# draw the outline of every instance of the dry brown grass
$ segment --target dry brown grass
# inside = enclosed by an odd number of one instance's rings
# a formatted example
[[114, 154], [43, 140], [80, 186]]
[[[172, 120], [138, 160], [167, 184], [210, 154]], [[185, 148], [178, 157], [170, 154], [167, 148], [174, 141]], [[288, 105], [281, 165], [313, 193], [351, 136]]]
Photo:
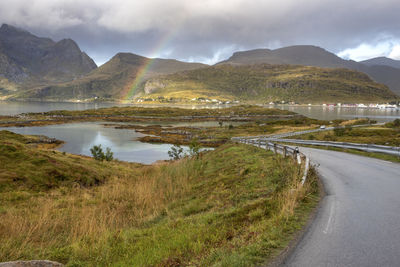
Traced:
[[294, 132], [306, 130], [309, 130], [313, 128], [319, 127], [319, 125], [313, 124], [309, 125], [301, 126], [278, 126], [274, 129], [276, 129], [273, 134], [279, 134], [283, 133]]
[[280, 193], [277, 197], [279, 205], [279, 210], [278, 217], [288, 218], [294, 214], [295, 210], [299, 205], [300, 201], [304, 199], [306, 193], [309, 192], [309, 184], [302, 185], [301, 180], [299, 180], [300, 175], [293, 175], [290, 178], [290, 183], [288, 188], [284, 191]]
[[[0, 259], [16, 259], [26, 256], [24, 252], [33, 244], [41, 246], [56, 246], [63, 243], [78, 243], [84, 239], [99, 242], [98, 237], [103, 233], [131, 226], [137, 226], [145, 221], [155, 217], [165, 210], [167, 204], [185, 194], [190, 188], [189, 180], [194, 176], [190, 165], [191, 161], [184, 159], [179, 162], [142, 167], [140, 171], [129, 173], [123, 176], [113, 177], [103, 185], [96, 188], [63, 188], [52, 191], [45, 195], [35, 195], [27, 192], [17, 193], [10, 192], [8, 198], [9, 209], [0, 213], [0, 235], [3, 243], [0, 255]], [[14, 199], [25, 199], [23, 203]], [[4, 195], [3, 200], [8, 199]]]

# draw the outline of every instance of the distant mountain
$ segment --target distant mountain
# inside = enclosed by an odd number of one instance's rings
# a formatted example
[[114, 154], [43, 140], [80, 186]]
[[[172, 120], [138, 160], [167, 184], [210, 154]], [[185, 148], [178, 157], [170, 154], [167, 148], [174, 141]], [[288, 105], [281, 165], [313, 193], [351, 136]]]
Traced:
[[202, 68], [208, 66], [204, 64], [183, 62], [172, 59], [152, 59], [129, 53], [119, 53], [109, 60], [109, 61], [82, 78], [77, 79], [73, 81], [61, 84], [46, 86], [25, 92], [16, 97], [46, 100], [58, 100], [77, 99], [92, 98], [96, 97], [105, 100], [117, 100], [133, 96], [137, 88], [141, 87], [148, 78], [160, 75], [169, 74], [181, 71]]
[[82, 52], [74, 41], [70, 39], [66, 39], [56, 42], [48, 38], [40, 38], [24, 30], [5, 24], [0, 27], [0, 80], [7, 80], [8, 82], [23, 88], [44, 84], [70, 81], [83, 76], [98, 67], [86, 53]]
[[353, 61], [346, 61], [335, 55], [317, 46], [305, 45], [293, 46], [281, 48], [275, 50], [263, 49], [258, 49], [254, 50], [237, 52], [232, 55], [228, 60], [220, 62], [219, 64], [223, 63], [238, 64], [258, 64], [262, 63], [273, 64], [286, 64], [305, 65], [321, 67], [328, 67], [337, 68], [350, 66], [357, 63]]
[[324, 68], [298, 65], [242, 64], [221, 64], [215, 66], [168, 75], [149, 79], [144, 85], [142, 99], [156, 99], [161, 100], [173, 98], [182, 101], [189, 101], [194, 98], [213, 98], [223, 100], [240, 100], [260, 103], [274, 101], [294, 101], [304, 103], [315, 103], [334, 102], [349, 103], [362, 102], [366, 103], [373, 102], [383, 102], [400, 99], [384, 85], [376, 83], [367, 74], [344, 68]]
[[217, 64], [257, 64], [261, 63], [274, 64], [290, 64], [331, 68], [346, 68], [363, 72], [369, 75], [373, 79], [378, 82], [386, 85], [394, 92], [400, 95], [400, 69], [394, 68], [391, 66], [385, 66], [377, 65], [371, 66], [350, 60], [345, 60], [339, 57], [334, 54], [319, 47], [307, 45], [301, 45], [297, 46], [291, 46], [273, 50], [265, 49], [260, 49], [238, 52], [235, 53], [228, 59]]
[[400, 69], [400, 60], [396, 60], [385, 57], [378, 57], [370, 59], [362, 61], [359, 62], [365, 65], [372, 66], [378, 65], [381, 66], [387, 66]]

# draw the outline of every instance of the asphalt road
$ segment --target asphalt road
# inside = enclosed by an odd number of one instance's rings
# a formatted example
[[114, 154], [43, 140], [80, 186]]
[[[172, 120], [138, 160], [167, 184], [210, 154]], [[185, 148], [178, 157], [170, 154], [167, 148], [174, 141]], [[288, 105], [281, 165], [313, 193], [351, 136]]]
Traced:
[[309, 267], [318, 266], [400, 266], [400, 164], [355, 155], [341, 152], [304, 148], [300, 148], [300, 151], [309, 156], [312, 162], [319, 164], [318, 170], [325, 188], [326, 193], [315, 219], [297, 246], [284, 262], [284, 266], [305, 266]]

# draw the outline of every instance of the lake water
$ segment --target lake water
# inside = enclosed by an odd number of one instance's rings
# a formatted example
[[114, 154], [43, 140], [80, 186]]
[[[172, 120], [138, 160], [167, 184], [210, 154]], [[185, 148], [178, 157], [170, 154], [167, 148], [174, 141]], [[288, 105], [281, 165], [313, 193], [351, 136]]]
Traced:
[[342, 107], [314, 106], [298, 106], [278, 105], [273, 107], [275, 107], [280, 109], [292, 111], [306, 116], [312, 118], [323, 120], [347, 119], [360, 118], [369, 118], [375, 120], [379, 122], [386, 122], [391, 121], [395, 119], [400, 118], [400, 111], [393, 109], [374, 109], [346, 107]]
[[168, 144], [155, 144], [143, 143], [136, 140], [139, 137], [143, 135], [132, 130], [124, 129], [117, 129], [110, 127], [105, 127], [100, 123], [75, 123], [59, 125], [52, 125], [41, 127], [0, 127], [0, 130], [8, 130], [19, 134], [36, 135], [43, 135], [65, 141], [66, 143], [61, 147], [58, 150], [70, 153], [91, 156], [90, 149], [92, 146], [101, 144], [103, 148], [110, 147], [114, 154], [114, 158], [125, 161], [136, 162], [150, 164], [158, 160], [164, 160], [169, 159], [168, 152], [172, 146]]
[[82, 110], [103, 108], [117, 106], [126, 106], [126, 105], [115, 103], [79, 103], [59, 102], [61, 103], [55, 102], [24, 102], [4, 101], [0, 101], [0, 115], [15, 115], [23, 113], [31, 113], [29, 112], [38, 113], [45, 112], [55, 110]]
[[[400, 111], [391, 109], [381, 109], [349, 108], [343, 107], [339, 108], [335, 107], [311, 106], [299, 106], [277, 105], [275, 106], [265, 106], [271, 108], [276, 108], [293, 111], [309, 117], [324, 120], [326, 120], [360, 118], [367, 117], [382, 122], [390, 121], [400, 117]], [[109, 103], [74, 103], [36, 102], [14, 102], [0, 101], [0, 115], [14, 115], [22, 113], [37, 112], [45, 112], [53, 110], [79, 110], [94, 109], [117, 106], [128, 106], [127, 104]], [[229, 105], [171, 105], [169, 106], [194, 109], [197, 108], [219, 108], [228, 107]], [[166, 105], [145, 105], [147, 107], [155, 107], [164, 106]], [[144, 106], [144, 105], [135, 105], [138, 106]]]

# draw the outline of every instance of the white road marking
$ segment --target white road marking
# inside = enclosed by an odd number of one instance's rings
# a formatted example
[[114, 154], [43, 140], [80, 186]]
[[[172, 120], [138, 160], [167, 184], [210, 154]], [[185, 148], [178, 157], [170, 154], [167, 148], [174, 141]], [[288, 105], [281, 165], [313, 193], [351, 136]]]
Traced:
[[332, 201], [331, 205], [330, 210], [328, 221], [326, 226], [323, 232], [325, 234], [331, 233], [332, 232], [332, 228], [333, 220], [335, 212], [335, 201]]

